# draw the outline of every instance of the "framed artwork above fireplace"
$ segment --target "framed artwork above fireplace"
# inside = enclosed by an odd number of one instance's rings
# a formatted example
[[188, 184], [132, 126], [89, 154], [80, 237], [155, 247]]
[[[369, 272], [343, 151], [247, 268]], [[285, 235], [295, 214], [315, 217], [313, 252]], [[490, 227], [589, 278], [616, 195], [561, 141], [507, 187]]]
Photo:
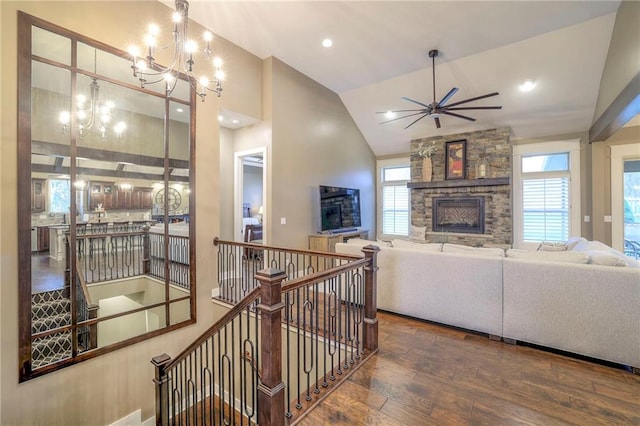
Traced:
[[466, 179], [466, 140], [459, 140], [455, 141], [446, 142], [445, 157], [445, 179], [449, 180], [456, 179]]

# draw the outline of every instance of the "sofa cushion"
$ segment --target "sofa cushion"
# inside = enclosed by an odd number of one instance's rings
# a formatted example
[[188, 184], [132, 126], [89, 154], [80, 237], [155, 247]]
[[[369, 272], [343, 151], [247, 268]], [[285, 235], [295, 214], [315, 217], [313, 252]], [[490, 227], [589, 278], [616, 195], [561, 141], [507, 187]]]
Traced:
[[503, 249], [497, 248], [473, 247], [462, 245], [456, 244], [444, 243], [442, 250], [443, 252], [456, 253], [462, 253], [470, 255], [479, 256], [491, 256], [504, 257], [505, 253]]
[[419, 243], [407, 240], [397, 239], [392, 241], [392, 246], [398, 248], [406, 248], [419, 250], [441, 252], [442, 250], [442, 243]]
[[506, 253], [506, 257], [511, 258], [516, 258], [533, 260], [571, 263], [588, 264], [590, 259], [589, 255], [583, 252], [566, 251], [560, 252], [530, 251], [517, 249], [509, 249]]

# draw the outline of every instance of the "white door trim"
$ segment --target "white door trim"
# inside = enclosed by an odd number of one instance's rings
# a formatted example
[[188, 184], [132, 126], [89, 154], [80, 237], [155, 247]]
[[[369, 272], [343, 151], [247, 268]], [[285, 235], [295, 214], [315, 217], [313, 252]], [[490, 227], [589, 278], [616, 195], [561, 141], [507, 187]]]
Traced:
[[624, 196], [623, 181], [624, 165], [624, 161], [631, 159], [640, 159], [640, 143], [636, 144], [628, 144], [611, 146], [611, 204], [612, 226], [612, 247], [620, 251], [624, 249], [624, 206], [623, 202]]
[[[262, 221], [265, 225], [268, 215], [269, 209], [267, 195], [267, 147], [258, 147], [234, 153], [234, 210], [234, 240], [242, 242], [242, 222], [243, 214], [242, 210], [243, 194], [243, 158], [247, 156], [263, 155], [263, 183], [262, 188], [263, 210]], [[268, 239], [268, 235], [263, 225], [263, 244], [267, 244]]]

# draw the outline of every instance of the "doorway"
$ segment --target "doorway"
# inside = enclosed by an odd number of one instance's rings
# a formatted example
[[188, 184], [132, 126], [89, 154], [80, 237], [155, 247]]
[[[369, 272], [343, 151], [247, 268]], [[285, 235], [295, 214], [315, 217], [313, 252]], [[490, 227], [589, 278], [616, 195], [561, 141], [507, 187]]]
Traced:
[[612, 227], [612, 246], [630, 256], [640, 259], [640, 144], [628, 144], [611, 146], [611, 161]]
[[[241, 242], [245, 240], [245, 229], [247, 225], [261, 225], [265, 224], [268, 210], [266, 193], [267, 171], [266, 158], [266, 147], [262, 147], [234, 153], [234, 160], [234, 241]], [[262, 243], [266, 244], [268, 237], [266, 227], [262, 227]]]

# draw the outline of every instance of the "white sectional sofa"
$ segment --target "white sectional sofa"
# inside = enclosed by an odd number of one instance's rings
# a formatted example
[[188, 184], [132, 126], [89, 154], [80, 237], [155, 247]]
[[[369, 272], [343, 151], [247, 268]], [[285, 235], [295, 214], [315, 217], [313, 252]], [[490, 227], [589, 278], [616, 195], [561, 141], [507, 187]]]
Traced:
[[360, 255], [363, 246], [369, 244], [378, 245], [381, 249], [378, 256], [378, 307], [384, 310], [436, 322], [477, 331], [515, 341], [522, 341], [634, 367], [640, 367], [640, 267], [629, 259], [627, 266], [602, 266], [609, 264], [626, 265], [589, 248], [561, 253], [508, 251], [497, 249], [479, 249], [449, 244], [422, 244], [394, 241], [394, 247], [372, 241], [351, 240], [336, 245], [336, 252]]
[[[466, 254], [441, 252], [441, 244], [414, 244], [415, 247], [387, 247], [382, 245], [378, 257], [377, 303], [379, 309], [482, 332], [496, 336], [502, 336], [502, 256], [470, 256]], [[361, 240], [350, 240], [350, 242], [336, 244], [336, 252], [349, 254], [362, 255], [362, 246], [376, 242]]]

